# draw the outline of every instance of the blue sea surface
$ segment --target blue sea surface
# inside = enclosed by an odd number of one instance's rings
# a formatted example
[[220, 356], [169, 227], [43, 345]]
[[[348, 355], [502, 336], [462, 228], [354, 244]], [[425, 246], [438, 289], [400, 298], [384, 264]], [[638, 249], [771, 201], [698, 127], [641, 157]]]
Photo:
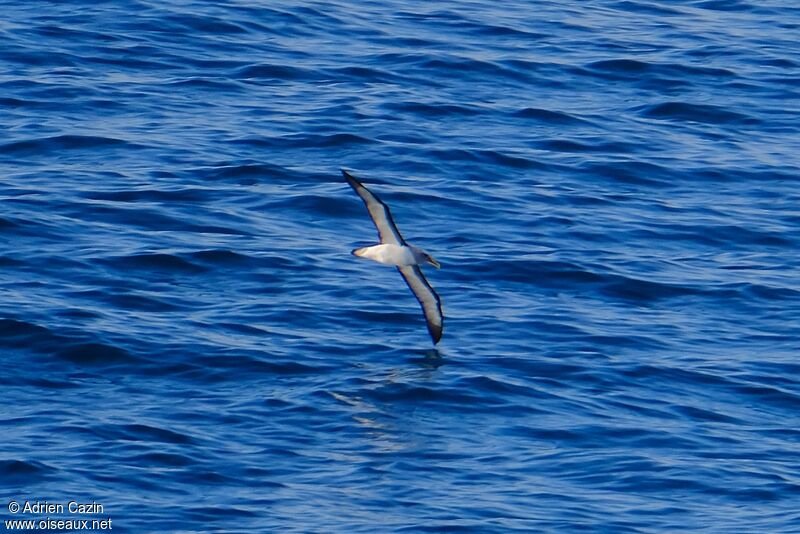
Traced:
[[[790, 2], [731, 0], [454, 1], [418, 2], [127, 0], [43, 2], [0, 2], [0, 521], [11, 532], [10, 520], [111, 519], [114, 532], [278, 532], [282, 533], [541, 532], [800, 532], [800, 10]], [[444, 337], [434, 351], [418, 304], [395, 269], [353, 257], [350, 250], [378, 240], [364, 206], [340, 176], [348, 168], [389, 205], [405, 238], [430, 252], [444, 268], [424, 270], [444, 302]], [[101, 503], [103, 513], [25, 512], [24, 504]]]

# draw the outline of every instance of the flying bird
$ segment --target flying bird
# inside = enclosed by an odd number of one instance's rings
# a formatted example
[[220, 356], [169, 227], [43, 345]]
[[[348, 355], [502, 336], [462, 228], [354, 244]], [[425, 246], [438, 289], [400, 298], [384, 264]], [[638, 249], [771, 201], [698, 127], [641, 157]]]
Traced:
[[440, 341], [443, 328], [443, 315], [439, 296], [431, 286], [420, 269], [421, 264], [428, 263], [439, 269], [440, 265], [433, 257], [423, 250], [406, 242], [394, 222], [389, 207], [348, 172], [342, 169], [342, 175], [363, 201], [378, 232], [381, 243], [370, 246], [354, 249], [352, 255], [373, 260], [383, 264], [396, 266], [400, 273], [420, 304], [427, 323], [427, 327], [434, 344]]

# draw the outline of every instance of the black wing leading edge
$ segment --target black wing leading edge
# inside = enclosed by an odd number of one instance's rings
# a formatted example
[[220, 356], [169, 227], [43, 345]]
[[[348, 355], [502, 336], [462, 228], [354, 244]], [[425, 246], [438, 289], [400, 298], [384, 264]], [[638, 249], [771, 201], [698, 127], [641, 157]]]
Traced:
[[425, 278], [420, 268], [417, 265], [397, 267], [399, 271], [421, 305], [427, 324], [428, 329], [434, 344], [438, 343], [442, 337], [443, 325], [443, 316], [440, 299], [438, 295]]
[[384, 203], [348, 172], [342, 169], [342, 173], [345, 179], [363, 201], [378, 231], [381, 243], [405, 246], [406, 244], [403, 238], [395, 224], [388, 206]]

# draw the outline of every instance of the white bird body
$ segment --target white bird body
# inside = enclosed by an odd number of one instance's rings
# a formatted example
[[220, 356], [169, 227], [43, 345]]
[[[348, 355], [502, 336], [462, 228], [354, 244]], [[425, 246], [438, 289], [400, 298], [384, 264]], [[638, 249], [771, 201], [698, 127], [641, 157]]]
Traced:
[[345, 179], [363, 201], [378, 232], [381, 242], [375, 245], [359, 248], [352, 251], [353, 255], [373, 260], [379, 263], [396, 267], [419, 302], [426, 320], [427, 327], [434, 344], [440, 341], [443, 330], [443, 315], [440, 298], [423, 274], [420, 265], [427, 263], [439, 269], [441, 265], [424, 250], [409, 244], [404, 240], [393, 220], [388, 206], [365, 187], [354, 177], [346, 171], [341, 170]]
[[394, 266], [404, 266], [417, 265], [423, 262], [418, 260], [410, 246], [405, 246], [387, 243], [388, 244], [381, 244], [360, 248], [353, 251], [354, 255], [365, 258], [370, 259], [382, 264]]

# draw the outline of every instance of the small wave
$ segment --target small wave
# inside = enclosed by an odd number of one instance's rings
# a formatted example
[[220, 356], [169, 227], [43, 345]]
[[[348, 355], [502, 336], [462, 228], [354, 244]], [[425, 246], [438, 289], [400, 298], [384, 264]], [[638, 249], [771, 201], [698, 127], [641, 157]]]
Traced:
[[140, 424], [117, 424], [107, 423], [105, 424], [96, 424], [89, 427], [81, 427], [73, 429], [80, 433], [90, 433], [99, 437], [105, 440], [124, 441], [168, 443], [182, 445], [187, 445], [196, 442], [190, 435], [172, 430], [139, 423]]
[[35, 349], [40, 347], [44, 348], [57, 346], [61, 338], [49, 329], [27, 321], [22, 321], [14, 319], [0, 319], [0, 343], [6, 347]]
[[122, 256], [101, 260], [105, 263], [124, 270], [132, 269], [137, 270], [163, 271], [167, 272], [184, 273], [200, 273], [205, 271], [206, 269], [179, 256], [165, 253], [145, 253], [126, 256]]
[[58, 136], [6, 143], [0, 146], [0, 153], [15, 155], [34, 155], [59, 150], [72, 150], [125, 147], [129, 148], [139, 146], [123, 140], [109, 137], [76, 135], [62, 135]]
[[686, 386], [698, 386], [702, 388], [723, 387], [729, 387], [735, 384], [732, 380], [724, 376], [702, 371], [660, 365], [643, 364], [632, 366], [619, 371], [624, 377], [637, 381], [653, 381], [659, 384], [665, 384], [674, 389]]
[[511, 282], [533, 283], [545, 287], [555, 287], [560, 288], [572, 286], [579, 283], [584, 284], [596, 284], [605, 280], [604, 276], [572, 263], [559, 261], [547, 261], [541, 262], [525, 260], [510, 260], [495, 259], [484, 262], [480, 262], [471, 267], [463, 266], [462, 273], [468, 273], [474, 270], [474, 274], [488, 277], [494, 280], [501, 280]]
[[85, 292], [79, 296], [86, 297], [93, 296], [97, 300], [109, 303], [116, 308], [127, 310], [133, 310], [153, 312], [159, 312], [174, 311], [187, 308], [177, 304], [175, 299], [158, 298], [152, 295], [146, 295], [134, 293], [110, 294], [106, 291], [99, 291], [95, 292]]
[[165, 20], [162, 23], [184, 28], [189, 30], [194, 33], [203, 33], [213, 35], [235, 35], [248, 33], [248, 30], [242, 26], [234, 22], [215, 17], [203, 16], [193, 14], [181, 13], [183, 14], [170, 16]]
[[735, 12], [738, 11], [751, 11], [754, 9], [754, 5], [740, 0], [707, 0], [709, 1], [697, 2], [693, 6], [700, 9], [705, 9], [715, 11]]
[[378, 143], [372, 139], [353, 134], [345, 133], [338, 133], [336, 134], [314, 134], [298, 135], [266, 138], [268, 137], [247, 138], [234, 140], [231, 143], [256, 147], [273, 149], [277, 148], [281, 149], [304, 148], [326, 148], [350, 146], [355, 146]]
[[249, 81], [247, 80], [312, 80], [320, 78], [319, 74], [308, 69], [286, 65], [261, 64], [263, 65], [252, 65], [240, 68], [230, 74], [233, 79]]
[[627, 73], [641, 73], [652, 69], [653, 65], [649, 63], [635, 60], [625, 59], [616, 59], [614, 60], [604, 60], [591, 63], [586, 66], [587, 68], [599, 71]]
[[582, 119], [577, 118], [569, 114], [562, 112], [530, 107], [514, 112], [512, 115], [516, 117], [536, 120], [540, 122], [552, 124], [565, 124], [580, 123], [587, 122]]
[[[339, 218], [344, 215], [348, 214], [347, 208], [343, 208], [344, 204], [340, 198], [322, 195], [306, 194], [301, 195], [293, 195], [285, 198], [279, 201], [272, 200], [265, 206], [271, 209], [285, 209], [323, 216], [326, 218]], [[349, 213], [354, 213], [353, 209]]]
[[229, 250], [218, 249], [212, 250], [203, 250], [186, 254], [193, 259], [198, 261], [216, 265], [245, 265], [253, 262], [255, 258]]
[[781, 408], [793, 413], [797, 413], [800, 408], [800, 394], [795, 393], [769, 384], [764, 384], [745, 382], [739, 382], [734, 385], [732, 389], [737, 393], [744, 396], [749, 399], [757, 400], [761, 403], [767, 404]]
[[396, 83], [402, 80], [403, 76], [394, 73], [389, 71], [372, 67], [356, 66], [343, 67], [328, 69], [325, 72], [332, 78], [338, 80], [345, 79], [351, 81], [362, 81], [372, 83]]
[[777, 232], [770, 230], [757, 228], [739, 224], [707, 224], [700, 227], [677, 224], [673, 225], [665, 225], [662, 229], [665, 236], [669, 236], [671, 230], [677, 230], [681, 235], [685, 229], [687, 233], [694, 233], [696, 241], [726, 245], [732, 248], [738, 246], [748, 247], [755, 246], [763, 247], [788, 248], [796, 246], [796, 241], [790, 232]]
[[4, 231], [8, 229], [19, 228], [20, 224], [8, 218], [0, 217], [0, 230]]
[[133, 465], [140, 465], [165, 467], [169, 468], [193, 466], [197, 461], [187, 454], [183, 454], [162, 452], [146, 452], [128, 457], [128, 461]]
[[438, 76], [446, 75], [472, 78], [483, 77], [490, 79], [501, 78], [518, 82], [532, 82], [532, 76], [528, 71], [514, 67], [508, 67], [494, 62], [461, 57], [439, 57], [423, 61], [420, 65], [421, 71], [436, 72]]
[[[149, 206], [145, 209], [133, 203], [129, 206], [104, 202], [81, 202], [73, 201], [64, 209], [64, 213], [79, 220], [95, 220], [102, 221], [107, 224], [113, 224], [122, 226], [127, 225], [133, 228], [139, 228], [149, 231], [176, 231], [214, 234], [247, 235], [246, 231], [239, 227], [221, 226], [210, 224], [202, 224], [200, 219], [194, 223], [189, 221], [186, 216], [180, 216], [180, 212], [165, 209], [161, 206]], [[225, 222], [229, 222], [235, 217], [228, 215]], [[168, 213], [175, 213], [174, 217]]]
[[25, 336], [40, 336], [50, 331], [45, 328], [29, 322], [10, 319], [0, 319], [0, 334], [4, 339], [8, 339], [12, 337]]
[[760, 124], [761, 121], [747, 115], [727, 110], [720, 106], [705, 104], [692, 104], [681, 102], [666, 102], [664, 103], [639, 108], [639, 113], [645, 117], [658, 119], [684, 121], [713, 124], [740, 124], [755, 125]]
[[800, 290], [786, 287], [774, 287], [761, 284], [745, 284], [742, 290], [743, 294], [760, 300], [771, 301], [781, 301], [800, 300]]
[[[4, 255], [0, 255], [0, 267], [19, 267], [27, 264], [27, 261], [18, 260]], [[0, 229], [2, 229], [2, 226], [0, 226]]]
[[212, 91], [216, 93], [225, 92], [238, 92], [242, 91], [242, 87], [238, 84], [231, 81], [212, 78], [194, 76], [187, 78], [174, 79], [164, 83], [165, 86], [174, 88], [179, 91], [182, 88], [206, 90]]
[[[407, 313], [399, 313], [396, 311], [388, 311], [384, 312], [365, 310], [355, 310], [351, 312], [351, 317], [359, 322], [367, 325], [372, 323], [395, 324], [407, 324], [411, 323], [416, 324], [418, 321], [418, 309], [409, 307]], [[407, 304], [411, 305], [410, 299]]]
[[206, 189], [192, 188], [181, 188], [183, 189], [171, 190], [143, 189], [133, 190], [101, 191], [86, 191], [81, 194], [85, 198], [95, 200], [100, 200], [118, 202], [199, 202], [208, 200], [210, 192]]
[[526, 30], [498, 24], [491, 24], [483, 22], [470, 25], [471, 33], [484, 35], [494, 37], [509, 37], [532, 40], [545, 38], [547, 34], [533, 32]]
[[[581, 266], [573, 263], [561, 261], [496, 260], [491, 260], [476, 264], [475, 269], [494, 279], [522, 283], [530, 283], [543, 288], [565, 290], [565, 288], [583, 292], [590, 288], [603, 294], [608, 297], [630, 301], [645, 302], [704, 294], [713, 294], [719, 290], [715, 288], [697, 287], [640, 279]], [[465, 267], [461, 270], [469, 273], [472, 269]]]
[[527, 169], [539, 167], [541, 165], [532, 159], [530, 159], [516, 155], [512, 155], [489, 149], [477, 150], [455, 149], [438, 149], [429, 151], [431, 155], [444, 162], [460, 161], [489, 163], [517, 169]]
[[515, 384], [507, 380], [502, 380], [498, 377], [480, 376], [472, 376], [460, 379], [455, 384], [456, 387], [460, 387], [466, 390], [477, 392], [483, 391], [487, 396], [509, 397], [519, 397], [525, 399], [529, 399], [533, 396], [532, 387]]
[[58, 469], [42, 462], [27, 460], [15, 460], [5, 459], [0, 461], [0, 480], [7, 484], [24, 484], [26, 485], [46, 481], [50, 475], [56, 474]]
[[84, 343], [70, 346], [58, 352], [57, 356], [62, 359], [81, 365], [93, 365], [112, 364], [129, 363], [137, 360], [134, 356], [122, 348], [111, 345], [96, 342], [94, 343]]
[[188, 170], [187, 173], [201, 182], [212, 180], [218, 180], [223, 181], [228, 180], [245, 185], [250, 185], [262, 182], [277, 183], [287, 183], [296, 184], [300, 182], [313, 181], [315, 177], [282, 166], [264, 163], [238, 162], [234, 164], [224, 163], [214, 166], [197, 168]]
[[384, 107], [392, 111], [407, 112], [424, 117], [433, 117], [437, 118], [446, 117], [472, 116], [481, 114], [484, 111], [474, 106], [466, 105], [446, 104], [444, 103], [436, 104], [416, 102], [391, 102], [384, 104]]
[[294, 10], [298, 15], [303, 24], [316, 24], [323, 25], [326, 27], [340, 27], [345, 23], [344, 19], [333, 15], [329, 9], [318, 9], [305, 5], [294, 8]]
[[237, 358], [231, 358], [226, 355], [220, 356], [202, 356], [196, 361], [201, 367], [187, 374], [208, 382], [229, 381], [233, 371], [239, 376], [257, 377], [261, 376], [321, 374], [329, 370], [330, 365], [314, 365], [310, 363], [303, 363], [296, 361], [264, 361], [261, 353], [251, 356], [237, 352]]
[[367, 400], [385, 403], [424, 403], [441, 404], [453, 406], [469, 406], [469, 411], [490, 411], [498, 404], [494, 397], [488, 397], [474, 393], [467, 389], [451, 387], [443, 388], [434, 388], [412, 384], [397, 383], [393, 384], [387, 384], [381, 387], [362, 389], [359, 396]]
[[656, 76], [662, 76], [683, 79], [689, 79], [700, 76], [704, 77], [727, 78], [733, 78], [737, 76], [733, 71], [721, 68], [703, 67], [673, 63], [666, 64], [640, 61], [631, 59], [613, 59], [593, 62], [585, 66], [588, 70], [597, 73], [623, 75], [627, 77], [631, 75], [640, 75], [645, 73]]
[[658, 300], [702, 294], [703, 290], [691, 287], [639, 279], [617, 275], [607, 275], [604, 286], [601, 290], [605, 295], [629, 301], [644, 302], [650, 302]]
[[613, 7], [625, 12], [630, 16], [630, 13], [644, 13], [662, 16], [677, 16], [684, 15], [684, 13], [676, 9], [664, 6], [630, 0], [622, 0], [611, 5]]
[[633, 160], [634, 161], [621, 161], [610, 163], [593, 161], [582, 164], [580, 168], [591, 175], [602, 177], [618, 182], [639, 185], [665, 187], [674, 186], [676, 182], [675, 178], [676, 172], [653, 163]]
[[628, 143], [612, 142], [608, 142], [598, 137], [593, 143], [584, 142], [562, 139], [551, 139], [540, 141], [536, 143], [537, 147], [545, 150], [557, 152], [580, 153], [589, 153], [598, 152], [612, 154], [624, 154], [636, 152], [638, 147]]
[[135, 70], [164, 71], [175, 68], [177, 59], [162, 53], [156, 56], [160, 56], [161, 60], [157, 61], [148, 54], [154, 50], [150, 47], [142, 46], [126, 48], [123, 53], [118, 48], [104, 47], [98, 47], [96, 50], [96, 55], [82, 57], [81, 62], [98, 65], [111, 65], [128, 70]]
[[713, 422], [733, 424], [741, 424], [741, 419], [717, 412], [710, 409], [684, 405], [675, 405], [671, 410], [678, 414], [683, 418], [687, 419], [694, 422]]
[[35, 109], [39, 108], [44, 109], [57, 109], [61, 107], [59, 103], [27, 99], [0, 97], [0, 106], [11, 108], [24, 108]]
[[44, 38], [55, 37], [61, 39], [79, 40], [84, 43], [91, 42], [102, 45], [122, 40], [111, 32], [103, 32], [82, 28], [62, 26], [54, 24], [45, 24], [31, 29], [34, 33]]

